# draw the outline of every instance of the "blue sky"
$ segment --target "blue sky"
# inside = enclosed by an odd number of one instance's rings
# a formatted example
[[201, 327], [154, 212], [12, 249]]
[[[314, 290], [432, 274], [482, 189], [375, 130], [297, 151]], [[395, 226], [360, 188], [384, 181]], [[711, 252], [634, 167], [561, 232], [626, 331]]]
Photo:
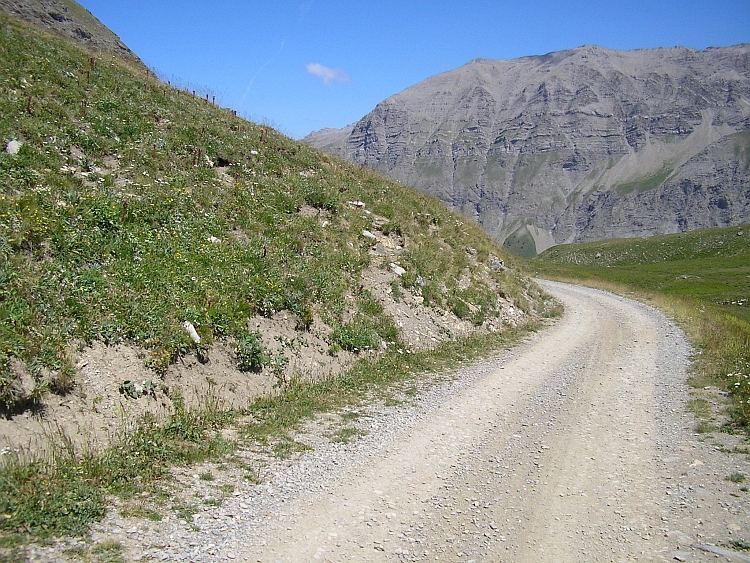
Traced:
[[540, 54], [592, 44], [614, 49], [684, 46], [700, 49], [750, 42], [750, 0], [495, 0], [456, 0], [451, 2], [419, 0], [300, 0], [250, 1], [231, 0], [77, 0], [117, 34], [148, 66], [173, 83], [216, 95], [217, 102], [253, 120], [266, 123], [295, 138], [325, 127], [340, 127], [358, 120], [384, 99], [435, 74], [456, 68], [475, 58], [506, 59]]

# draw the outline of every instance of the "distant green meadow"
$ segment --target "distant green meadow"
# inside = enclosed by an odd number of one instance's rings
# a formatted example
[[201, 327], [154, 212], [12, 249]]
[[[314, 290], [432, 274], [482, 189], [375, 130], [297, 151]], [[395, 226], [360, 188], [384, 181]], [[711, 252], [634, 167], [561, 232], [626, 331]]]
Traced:
[[729, 391], [735, 401], [730, 411], [734, 427], [750, 428], [750, 298], [750, 224], [736, 227], [709, 229], [648, 238], [610, 240], [552, 247], [526, 264], [537, 276], [578, 281], [623, 292], [630, 292], [665, 309], [681, 323], [700, 353], [696, 355], [691, 382], [697, 386], [712, 384]]
[[731, 315], [750, 321], [750, 225], [738, 227], [702, 230], [651, 238], [622, 239], [553, 247], [539, 256], [533, 267], [540, 272], [566, 273], [575, 277], [583, 275], [670, 295], [693, 298], [706, 302]]

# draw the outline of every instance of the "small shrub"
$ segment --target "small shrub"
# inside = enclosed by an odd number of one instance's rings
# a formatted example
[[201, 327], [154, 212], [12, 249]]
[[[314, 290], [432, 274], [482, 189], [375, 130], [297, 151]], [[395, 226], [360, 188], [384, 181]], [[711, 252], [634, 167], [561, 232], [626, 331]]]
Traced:
[[280, 459], [288, 459], [297, 453], [301, 453], [312, 448], [303, 443], [294, 440], [284, 434], [280, 439], [273, 447], [273, 451], [275, 456]]
[[295, 325], [296, 330], [308, 332], [312, 326], [314, 320], [314, 316], [310, 308], [305, 306], [300, 308], [296, 311], [298, 317], [297, 320], [296, 327]]
[[268, 364], [269, 359], [262, 342], [262, 338], [259, 331], [254, 331], [246, 334], [240, 338], [234, 351], [236, 356], [238, 367], [241, 371], [260, 371]]
[[731, 548], [741, 551], [750, 551], [750, 542], [742, 540], [735, 540], [737, 541], [732, 541], [730, 544]]
[[[727, 382], [729, 385], [730, 395], [734, 398], [734, 403], [729, 411], [732, 418], [738, 425], [743, 426], [750, 432], [750, 374], [750, 363], [745, 358], [740, 363], [741, 367], [734, 373], [727, 374]], [[746, 357], [747, 352], [743, 353]]]
[[737, 472], [730, 475], [725, 478], [728, 481], [735, 483], [742, 483], [746, 480], [746, 476], [742, 473]]
[[376, 317], [383, 313], [383, 307], [381, 303], [374, 299], [369, 291], [364, 290], [360, 297], [358, 305], [359, 309], [363, 314]]
[[151, 352], [150, 356], [146, 364], [150, 368], [156, 373], [161, 376], [165, 375], [169, 366], [172, 362], [172, 355], [168, 349], [164, 347], [159, 347]]
[[280, 352], [270, 357], [269, 364], [277, 380], [277, 384], [282, 384], [286, 382], [286, 378], [285, 371], [289, 363], [289, 358]]
[[330, 436], [332, 442], [338, 443], [347, 444], [356, 439], [366, 434], [366, 432], [362, 430], [352, 427], [344, 427], [339, 429]]
[[716, 431], [715, 425], [705, 421], [700, 421], [696, 426], [696, 433], [701, 434], [708, 434]]
[[438, 307], [443, 306], [444, 299], [443, 298], [443, 293], [439, 285], [433, 281], [428, 281], [422, 289], [422, 297], [423, 297], [425, 306]]
[[119, 541], [112, 540], [106, 540], [94, 548], [91, 553], [95, 557], [91, 560], [99, 563], [124, 563], [125, 561], [122, 554], [123, 548]]
[[402, 237], [403, 233], [400, 224], [398, 221], [391, 220], [382, 226], [382, 231], [384, 235], [388, 236], [392, 233]]
[[13, 412], [20, 404], [24, 402], [26, 398], [22, 388], [20, 386], [18, 380], [9, 373], [2, 373], [0, 376], [0, 411], [9, 412]]
[[305, 185], [303, 189], [305, 201], [307, 204], [313, 207], [330, 211], [334, 213], [338, 211], [338, 200], [331, 194], [325, 193], [327, 192], [318, 186]]
[[350, 323], [336, 326], [330, 338], [331, 346], [338, 345], [341, 349], [352, 352], [358, 352], [375, 346], [380, 342], [377, 333], [360, 318], [359, 318]]
[[467, 302], [463, 299], [458, 294], [454, 293], [449, 297], [449, 302], [448, 302], [450, 309], [458, 318], [463, 319], [468, 319], [472, 316], [472, 312]]
[[695, 416], [701, 419], [708, 419], [711, 415], [713, 410], [711, 404], [707, 400], [700, 398], [696, 399], [692, 399], [687, 402], [687, 406], [688, 410], [695, 414]]
[[75, 378], [76, 372], [74, 367], [66, 363], [65, 363], [54, 377], [50, 381], [49, 387], [52, 392], [58, 395], [64, 396], [71, 392], [75, 386]]
[[402, 296], [401, 286], [398, 280], [399, 279], [395, 279], [390, 282], [391, 292], [392, 298], [393, 296], [394, 301], [398, 302], [401, 300]]
[[401, 277], [401, 285], [405, 288], [412, 288], [416, 286], [417, 282], [418, 274], [413, 271], [407, 270]]

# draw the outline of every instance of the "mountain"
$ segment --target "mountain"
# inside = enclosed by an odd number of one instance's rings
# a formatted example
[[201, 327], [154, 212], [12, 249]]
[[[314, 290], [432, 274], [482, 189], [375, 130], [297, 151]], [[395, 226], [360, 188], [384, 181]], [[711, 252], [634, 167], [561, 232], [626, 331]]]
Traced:
[[494, 239], [520, 254], [532, 255], [558, 243], [673, 233], [704, 227], [735, 225], [750, 221], [750, 44], [699, 51], [681, 47], [621, 52], [593, 46], [506, 61], [477, 59], [460, 68], [430, 78], [383, 101], [358, 122], [339, 131], [326, 130], [311, 134], [303, 140], [311, 145], [377, 171], [437, 198], [480, 224]]
[[86, 9], [74, 0], [0, 0], [0, 11], [28, 21], [37, 27], [72, 39], [91, 50], [113, 54], [142, 68], [146, 68], [138, 56], [129, 49], [120, 39], [117, 35], [104, 25]]

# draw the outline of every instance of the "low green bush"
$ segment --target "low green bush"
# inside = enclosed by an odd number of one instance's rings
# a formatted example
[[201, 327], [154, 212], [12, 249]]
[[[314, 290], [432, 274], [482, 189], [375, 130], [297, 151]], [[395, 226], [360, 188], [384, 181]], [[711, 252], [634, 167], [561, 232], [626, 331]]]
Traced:
[[270, 359], [268, 354], [263, 345], [262, 337], [259, 331], [254, 331], [247, 333], [240, 338], [234, 350], [238, 367], [242, 371], [261, 371], [265, 366], [269, 364]]

